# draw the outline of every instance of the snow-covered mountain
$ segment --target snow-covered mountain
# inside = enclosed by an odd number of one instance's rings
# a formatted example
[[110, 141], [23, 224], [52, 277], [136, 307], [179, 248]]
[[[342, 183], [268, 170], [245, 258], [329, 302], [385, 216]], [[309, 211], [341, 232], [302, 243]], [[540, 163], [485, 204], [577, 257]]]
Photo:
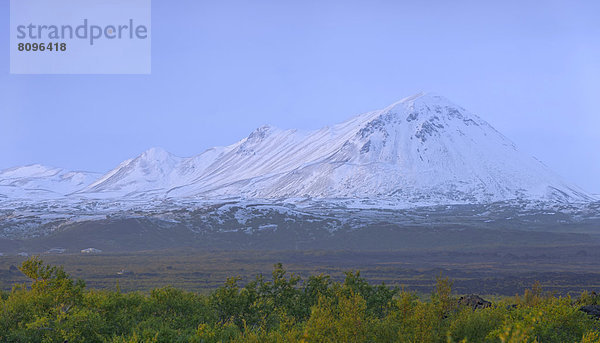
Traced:
[[[79, 188], [73, 195], [95, 198], [133, 197], [140, 198], [191, 198], [208, 199], [232, 197], [251, 198], [348, 198], [393, 199], [404, 202], [443, 203], [470, 202], [487, 202], [512, 199], [531, 199], [573, 201], [587, 201], [592, 199], [578, 188], [566, 183], [539, 161], [521, 152], [506, 138], [477, 116], [436, 94], [420, 94], [404, 99], [381, 110], [358, 115], [343, 123], [313, 131], [283, 130], [266, 126], [257, 129], [246, 138], [230, 146], [210, 149], [199, 155], [189, 158], [176, 157], [163, 150], [154, 148], [133, 159], [127, 160], [102, 177]], [[0, 184], [4, 183], [4, 176], [0, 173]]]
[[77, 193], [79, 195], [91, 195], [95, 197], [135, 197], [164, 196], [169, 190], [195, 182], [212, 163], [223, 155], [229, 149], [221, 147], [209, 149], [199, 155], [188, 158], [177, 157], [160, 148], [151, 148], [135, 158], [127, 160], [94, 182]]
[[11, 168], [0, 171], [0, 198], [52, 198], [61, 197], [65, 195], [79, 190], [88, 185], [102, 175], [99, 173], [72, 171], [35, 164], [21, 167]]

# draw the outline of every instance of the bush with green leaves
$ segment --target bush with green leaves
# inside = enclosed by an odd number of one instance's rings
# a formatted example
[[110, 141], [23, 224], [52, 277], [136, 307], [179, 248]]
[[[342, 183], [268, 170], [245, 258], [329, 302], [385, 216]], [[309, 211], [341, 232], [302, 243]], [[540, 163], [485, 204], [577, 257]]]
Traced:
[[423, 301], [414, 293], [369, 283], [356, 272], [347, 272], [343, 282], [335, 282], [327, 275], [311, 276], [305, 280], [294, 274], [290, 274], [279, 264], [275, 265], [271, 278], [267, 279], [261, 275], [242, 286], [238, 277], [231, 277], [223, 286], [206, 296], [169, 287], [155, 289], [148, 293], [99, 290], [87, 290], [83, 282], [74, 280], [60, 267], [46, 265], [36, 256], [22, 263], [21, 270], [32, 281], [14, 286], [11, 291], [0, 293], [0, 342], [183, 342], [206, 343], [229, 342], [357, 342], [422, 342], [426, 343], [469, 342], [567, 342], [600, 343], [600, 323], [578, 309], [584, 305], [597, 305], [596, 294], [585, 293], [575, 300], [568, 297], [558, 298], [546, 292], [537, 284], [520, 296], [497, 303], [488, 308], [476, 309], [460, 305], [452, 292], [450, 279], [440, 277], [429, 301]]

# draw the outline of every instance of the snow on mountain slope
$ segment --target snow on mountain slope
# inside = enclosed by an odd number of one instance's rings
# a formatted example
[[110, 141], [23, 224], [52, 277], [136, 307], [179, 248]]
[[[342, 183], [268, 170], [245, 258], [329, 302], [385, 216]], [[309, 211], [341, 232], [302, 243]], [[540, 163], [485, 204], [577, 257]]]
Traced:
[[[361, 121], [355, 118], [343, 124], [335, 126], [333, 130], [327, 128], [311, 132], [300, 132], [296, 130], [281, 130], [268, 126], [259, 127], [246, 138], [230, 146], [212, 148], [199, 155], [189, 158], [176, 157], [163, 150], [157, 148], [151, 149], [136, 158], [125, 161], [94, 183], [76, 194], [100, 198], [124, 196], [131, 197], [155, 197], [166, 194], [171, 197], [186, 196], [192, 186], [195, 194], [225, 186], [229, 183], [293, 170], [307, 164], [305, 162], [336, 152], [335, 142], [341, 138], [351, 138], [354, 129]], [[240, 194], [226, 194], [226, 196], [237, 196]]]
[[117, 197], [136, 197], [163, 196], [167, 190], [187, 184], [196, 180], [201, 173], [228, 149], [223, 147], [211, 148], [199, 155], [189, 158], [177, 157], [160, 148], [153, 148], [146, 151], [139, 156], [125, 161], [92, 184], [76, 193], [83, 196], [93, 194], [94, 197], [106, 198]]
[[78, 190], [88, 185], [102, 174], [88, 172], [72, 171], [35, 164], [27, 166], [11, 168], [0, 171], [0, 198], [18, 198], [22, 199], [42, 197], [45, 198], [51, 198], [60, 197]]
[[[344, 198], [381, 199], [412, 203], [432, 203], [485, 202], [515, 199], [529, 199], [571, 201], [588, 201], [592, 198], [579, 189], [563, 181], [539, 161], [521, 152], [506, 138], [477, 116], [437, 95], [421, 93], [404, 99], [381, 110], [358, 115], [340, 124], [313, 131], [283, 130], [268, 126], [259, 127], [246, 138], [230, 146], [210, 149], [199, 155], [188, 158], [176, 157], [161, 149], [153, 148], [135, 158], [125, 161], [108, 173], [92, 183], [79, 182], [80, 188], [56, 189], [50, 183], [46, 189], [59, 193], [72, 191], [74, 196], [94, 198], [171, 198], [210, 199], [231, 197], [246, 198]], [[8, 178], [4, 175], [0, 180], [0, 186]], [[45, 171], [38, 172], [42, 180]]]
[[306, 133], [290, 130], [284, 131], [268, 127], [259, 128], [234, 149], [210, 166], [196, 182], [169, 192], [169, 196], [191, 196], [212, 197], [235, 196], [266, 198], [311, 197], [318, 198], [396, 198], [409, 201], [444, 202], [482, 202], [522, 198], [577, 201], [590, 199], [584, 192], [565, 183], [540, 162], [522, 153], [507, 139], [478, 117], [440, 96], [428, 94], [419, 94], [400, 101], [382, 110], [360, 115], [334, 127]]
[[[304, 132], [296, 130], [282, 130], [267, 126], [262, 127], [256, 130], [245, 139], [240, 142], [230, 151], [206, 169], [200, 178], [194, 183], [170, 191], [168, 196], [193, 196], [199, 194], [205, 194], [209, 196], [240, 196], [244, 186], [255, 182], [299, 169], [311, 164], [325, 159], [340, 149], [340, 142], [350, 139], [355, 133], [356, 129], [367, 118], [374, 114], [367, 113], [330, 128], [324, 128], [316, 131]], [[259, 196], [244, 191], [244, 196]], [[272, 196], [264, 194], [267, 198]]]

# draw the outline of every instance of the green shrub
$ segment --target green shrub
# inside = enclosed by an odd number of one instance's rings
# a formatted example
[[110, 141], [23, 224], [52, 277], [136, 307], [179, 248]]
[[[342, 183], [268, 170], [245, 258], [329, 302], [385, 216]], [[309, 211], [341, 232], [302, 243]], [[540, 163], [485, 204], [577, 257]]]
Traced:
[[311, 276], [305, 281], [293, 274], [288, 274], [280, 264], [276, 264], [270, 281], [261, 276], [241, 287], [238, 278], [231, 278], [221, 287], [206, 296], [169, 287], [154, 289], [150, 293], [86, 290], [83, 282], [73, 280], [59, 267], [45, 265], [39, 258], [33, 257], [22, 264], [21, 269], [32, 281], [28, 284], [20, 284], [0, 295], [0, 342], [158, 342], [192, 342], [197, 343], [238, 342], [291, 342], [412, 342], [435, 343], [460, 342], [561, 342], [600, 343], [600, 323], [579, 310], [580, 306], [597, 304], [597, 296], [583, 293], [576, 302], [569, 297], [557, 298], [546, 292], [537, 284], [521, 296], [485, 309], [459, 308], [451, 289], [452, 283], [446, 278], [439, 277], [430, 301], [422, 301], [413, 293], [388, 288], [384, 285], [372, 286], [356, 272], [348, 272], [343, 283], [334, 282], [326, 275]]
[[505, 307], [501, 306], [499, 307], [493, 307], [482, 309], [474, 310], [470, 308], [463, 308], [457, 314], [453, 316], [449, 331], [449, 336], [455, 341], [461, 341], [466, 339], [467, 342], [494, 342], [495, 340], [487, 338], [490, 333], [502, 326], [507, 311]]

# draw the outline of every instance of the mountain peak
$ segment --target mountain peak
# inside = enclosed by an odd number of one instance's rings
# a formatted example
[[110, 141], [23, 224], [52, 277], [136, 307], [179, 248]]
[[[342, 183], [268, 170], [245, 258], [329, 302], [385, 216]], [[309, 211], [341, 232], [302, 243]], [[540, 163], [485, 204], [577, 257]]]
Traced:
[[155, 161], [161, 161], [166, 160], [174, 156], [171, 153], [160, 147], [153, 147], [143, 152], [139, 157], [146, 160]]
[[453, 103], [445, 97], [441, 95], [434, 92], [420, 92], [413, 95], [404, 98], [386, 107], [384, 111], [401, 106], [407, 108], [412, 108], [416, 106], [436, 106], [434, 105], [443, 106], [460, 107]]
[[263, 125], [253, 130], [247, 138], [248, 141], [259, 141], [263, 139], [269, 135], [273, 132], [277, 130], [274, 126], [268, 125]]
[[419, 98], [424, 97], [430, 94], [430, 93], [422, 91], [420, 92], [415, 94], [401, 99], [398, 103], [407, 103], [415, 100]]
[[442, 129], [446, 126], [453, 127], [460, 131], [460, 127], [465, 125], [470, 126], [487, 126], [492, 127], [476, 115], [459, 106], [442, 96], [432, 92], [421, 92], [403, 99], [388, 106], [382, 110], [367, 118], [366, 126], [375, 124], [381, 127], [381, 123], [403, 123], [413, 128], [413, 131], [423, 129], [427, 131], [435, 131]]

